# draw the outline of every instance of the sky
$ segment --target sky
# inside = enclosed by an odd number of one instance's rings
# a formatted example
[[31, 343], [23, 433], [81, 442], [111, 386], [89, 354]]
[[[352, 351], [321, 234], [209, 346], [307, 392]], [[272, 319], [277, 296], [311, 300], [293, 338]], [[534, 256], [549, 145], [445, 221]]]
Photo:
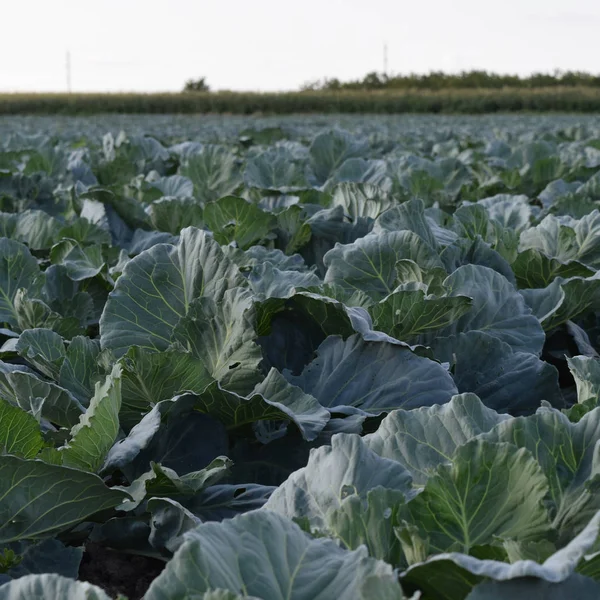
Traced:
[[3, 24], [0, 39], [0, 91], [67, 91], [66, 56], [71, 53], [71, 91], [179, 91], [187, 79], [205, 76], [212, 89], [279, 91], [299, 88], [303, 83], [331, 76], [344, 80], [362, 78], [367, 72], [383, 70], [384, 43], [388, 48], [388, 73], [400, 73], [481, 69], [502, 73], [550, 72], [556, 69], [600, 73], [600, 0], [293, 0], [4, 0], [0, 12]]

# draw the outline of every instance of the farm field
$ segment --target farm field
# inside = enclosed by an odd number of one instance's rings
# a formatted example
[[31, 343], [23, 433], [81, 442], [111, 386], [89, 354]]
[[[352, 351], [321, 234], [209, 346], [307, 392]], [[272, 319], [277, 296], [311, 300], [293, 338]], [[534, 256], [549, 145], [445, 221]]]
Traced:
[[108, 115], [93, 117], [0, 116], [0, 599], [293, 600], [533, 600], [598, 600], [600, 588], [600, 116], [315, 116], [263, 117]]

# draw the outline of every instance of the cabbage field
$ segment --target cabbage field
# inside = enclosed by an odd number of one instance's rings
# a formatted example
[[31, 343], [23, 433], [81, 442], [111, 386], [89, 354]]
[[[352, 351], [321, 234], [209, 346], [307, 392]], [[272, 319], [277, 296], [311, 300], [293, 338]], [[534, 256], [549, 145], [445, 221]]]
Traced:
[[600, 117], [539, 116], [503, 117], [104, 117], [90, 118], [0, 117], [0, 599], [293, 600], [597, 600], [600, 596]]

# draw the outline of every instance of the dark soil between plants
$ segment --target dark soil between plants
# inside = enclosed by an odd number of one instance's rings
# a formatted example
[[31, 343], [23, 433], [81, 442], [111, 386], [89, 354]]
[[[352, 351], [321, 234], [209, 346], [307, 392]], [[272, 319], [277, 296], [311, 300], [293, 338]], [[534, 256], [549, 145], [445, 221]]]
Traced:
[[114, 551], [99, 544], [90, 542], [86, 546], [86, 550], [83, 556], [79, 571], [79, 579], [91, 583], [104, 589], [109, 596], [116, 598], [120, 593], [130, 600], [141, 600], [151, 583], [161, 572], [167, 563], [153, 558]]

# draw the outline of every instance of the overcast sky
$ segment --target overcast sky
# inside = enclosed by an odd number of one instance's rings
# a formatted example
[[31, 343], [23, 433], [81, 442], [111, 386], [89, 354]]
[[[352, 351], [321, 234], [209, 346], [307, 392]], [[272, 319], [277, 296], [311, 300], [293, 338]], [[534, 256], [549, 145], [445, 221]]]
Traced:
[[187, 78], [205, 76], [213, 89], [252, 90], [298, 89], [303, 82], [324, 77], [358, 78], [370, 71], [383, 69], [383, 45], [387, 42], [389, 71], [395, 73], [484, 69], [497, 72], [526, 74], [536, 71], [550, 72], [556, 68], [600, 72], [600, 0], [159, 0], [5, 0], [1, 5], [0, 64], [0, 91], [64, 91], [66, 87], [66, 51], [71, 53], [73, 91], [178, 91]]

